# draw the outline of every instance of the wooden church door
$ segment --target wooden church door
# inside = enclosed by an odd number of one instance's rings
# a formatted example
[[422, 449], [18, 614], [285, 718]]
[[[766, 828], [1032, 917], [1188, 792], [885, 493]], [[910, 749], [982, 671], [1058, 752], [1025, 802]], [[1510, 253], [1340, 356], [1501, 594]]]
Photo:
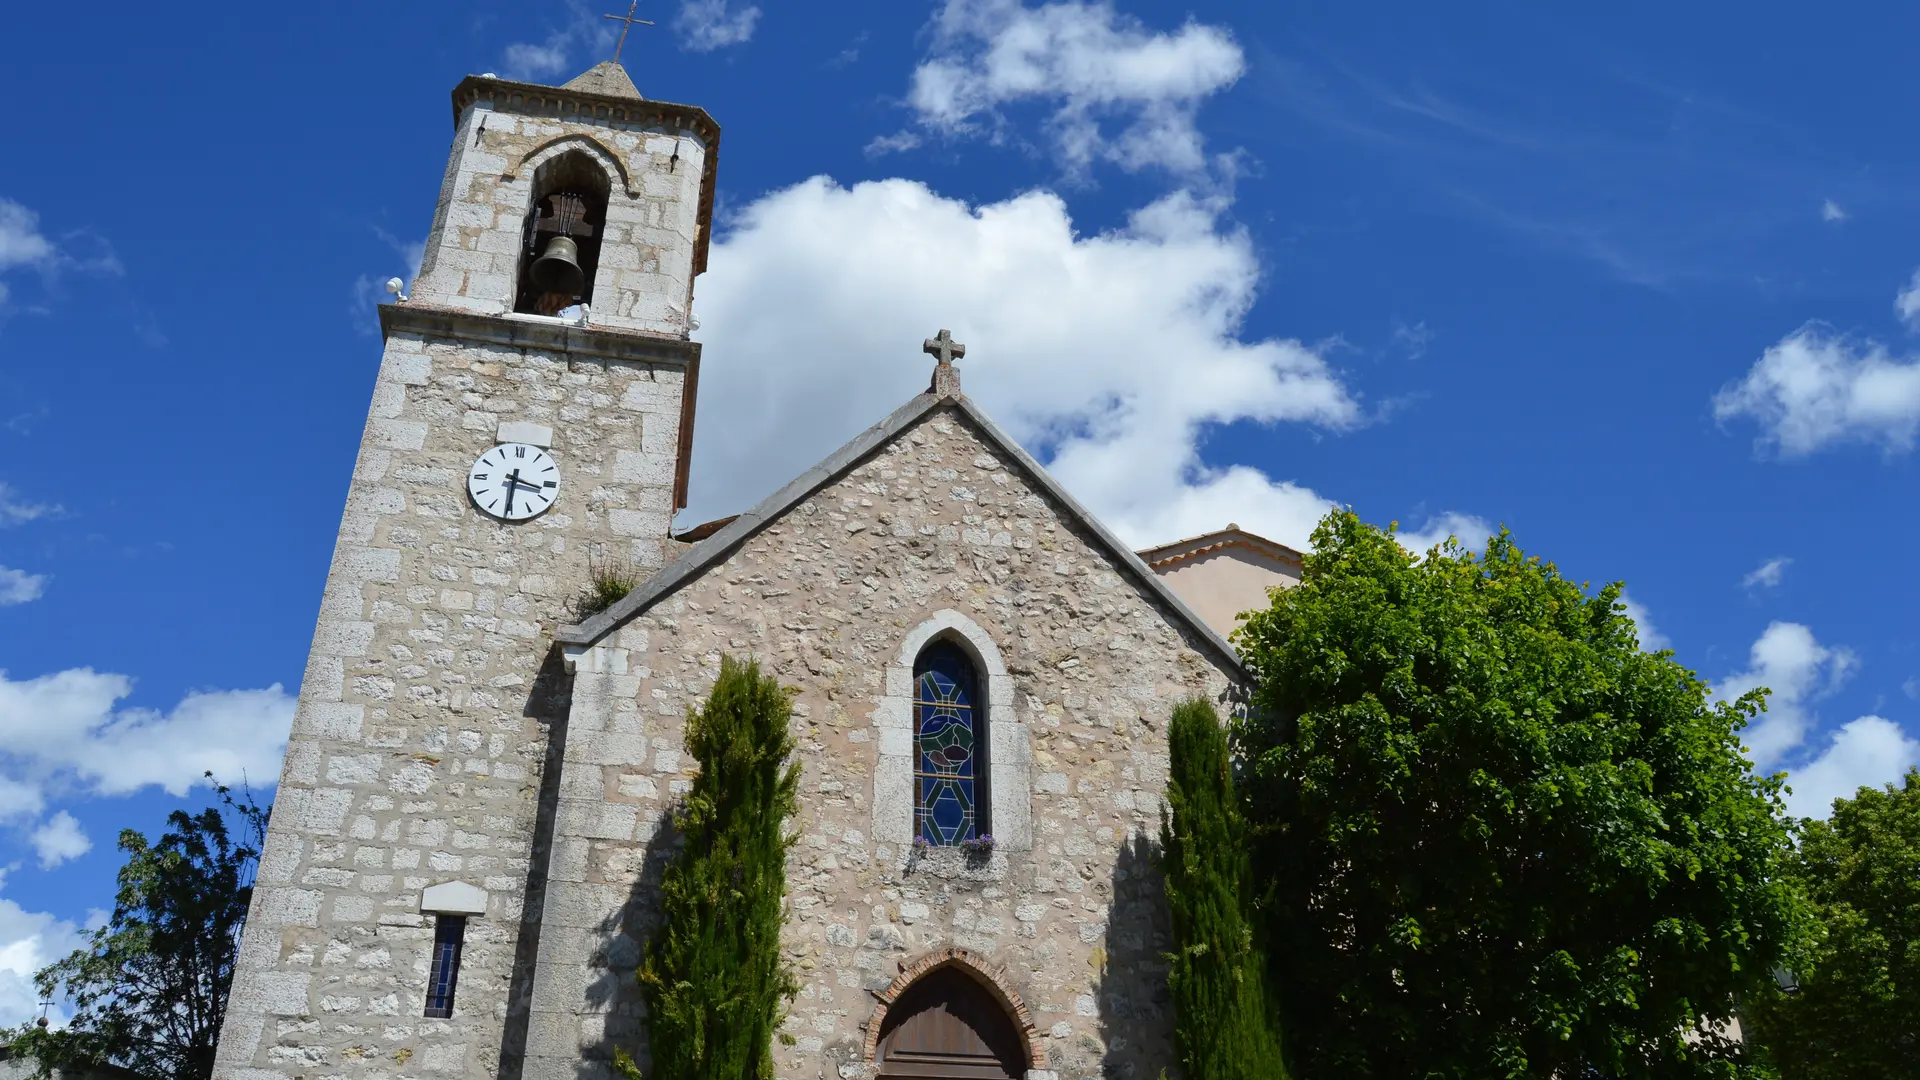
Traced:
[[942, 1080], [1022, 1080], [1026, 1058], [1015, 1021], [985, 987], [964, 972], [950, 967], [933, 971], [903, 992], [889, 1009], [883, 1023], [876, 1063], [881, 1078], [938, 1078]]

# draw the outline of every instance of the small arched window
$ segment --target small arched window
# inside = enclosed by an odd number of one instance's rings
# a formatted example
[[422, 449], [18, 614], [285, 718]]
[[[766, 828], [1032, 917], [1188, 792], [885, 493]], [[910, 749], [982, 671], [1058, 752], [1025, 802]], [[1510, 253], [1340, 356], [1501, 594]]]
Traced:
[[914, 668], [915, 837], [935, 846], [957, 846], [987, 835], [987, 729], [973, 662], [958, 646], [949, 641], [935, 641], [918, 654]]

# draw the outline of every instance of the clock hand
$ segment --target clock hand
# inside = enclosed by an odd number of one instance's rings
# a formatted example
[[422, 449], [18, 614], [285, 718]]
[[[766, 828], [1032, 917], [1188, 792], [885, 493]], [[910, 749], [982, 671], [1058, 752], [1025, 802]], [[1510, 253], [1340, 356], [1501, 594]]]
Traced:
[[513, 511], [513, 498], [519, 484], [519, 469], [513, 469], [509, 476], [506, 509], [506, 513], [510, 516]]

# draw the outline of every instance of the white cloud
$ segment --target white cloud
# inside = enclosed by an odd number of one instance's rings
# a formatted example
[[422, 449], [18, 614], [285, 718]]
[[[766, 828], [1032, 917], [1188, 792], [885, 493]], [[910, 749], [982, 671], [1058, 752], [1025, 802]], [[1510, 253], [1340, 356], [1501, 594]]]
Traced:
[[1636, 623], [1638, 640], [1641, 650], [1649, 652], [1657, 652], [1671, 647], [1671, 642], [1654, 624], [1646, 607], [1635, 600], [1623, 589], [1618, 601], [1625, 607], [1624, 614]]
[[1777, 557], [1767, 561], [1753, 571], [1743, 577], [1742, 582], [1743, 587], [1751, 590], [1757, 587], [1770, 589], [1778, 586], [1783, 578], [1784, 571], [1794, 561], [1787, 557]]
[[1813, 721], [1809, 706], [1839, 687], [1859, 664], [1856, 655], [1848, 648], [1822, 646], [1806, 625], [1779, 621], [1770, 624], [1751, 648], [1748, 670], [1725, 678], [1715, 689], [1718, 694], [1730, 700], [1760, 685], [1771, 689], [1766, 711], [1743, 735], [1755, 764], [1764, 769], [1775, 767], [1786, 753], [1802, 744]]
[[517, 42], [508, 45], [503, 54], [503, 65], [508, 78], [523, 81], [542, 81], [566, 74], [569, 67], [568, 60], [570, 51], [578, 34], [573, 28], [552, 31], [545, 40], [538, 42]]
[[864, 152], [870, 157], [878, 157], [890, 153], [910, 151], [921, 145], [923, 141], [919, 135], [909, 131], [904, 131], [889, 135], [876, 136], [864, 147]]
[[1908, 284], [1896, 295], [1895, 308], [1898, 315], [1911, 327], [1920, 328], [1920, 269], [1916, 269]]
[[1048, 464], [1054, 476], [1122, 536], [1139, 546], [1218, 528], [1230, 522], [1301, 547], [1329, 501], [1305, 488], [1242, 466], [1210, 469], [1199, 460], [1200, 437], [1215, 423], [1302, 421], [1340, 430], [1363, 422], [1359, 405], [1321, 355], [1296, 340], [1240, 338], [1241, 323], [1254, 298], [1261, 270], [1247, 234], [1220, 221], [1220, 206], [1176, 192], [1133, 214], [1125, 227], [1099, 235], [1078, 236], [1062, 199], [1042, 191], [975, 208], [898, 178], [843, 188], [822, 177], [765, 196], [742, 210], [717, 246], [697, 299], [706, 350], [688, 522], [746, 508], [925, 387], [931, 366], [918, 344], [943, 325], [969, 347], [962, 368], [967, 392]]
[[293, 712], [293, 699], [277, 685], [262, 690], [198, 691], [187, 694], [170, 712], [117, 706], [132, 690], [131, 678], [79, 667], [27, 680], [13, 680], [0, 671], [0, 813], [37, 814], [52, 793], [76, 789], [96, 795], [123, 795], [151, 785], [181, 796], [209, 770], [222, 781], [275, 782]]
[[1457, 539], [1468, 550], [1479, 551], [1484, 549], [1487, 539], [1497, 534], [1498, 529], [1484, 519], [1474, 515], [1450, 511], [1427, 519], [1420, 528], [1400, 530], [1396, 534], [1402, 546], [1413, 553], [1422, 555], [1451, 538]]
[[[1817, 325], [1808, 325], [1769, 348], [1741, 381], [1723, 388], [1713, 399], [1714, 414], [1722, 422], [1746, 416], [1760, 425], [1762, 445], [1771, 444], [1788, 456], [1804, 456], [1831, 444], [1853, 441], [1882, 445], [1888, 452], [1909, 450], [1920, 427], [1920, 363], [1892, 358], [1883, 346], [1873, 341], [1855, 342]], [[1903, 314], [1910, 296], [1920, 314], [1920, 294], [1902, 293]]]
[[1797, 816], [1825, 818], [1829, 813], [1835, 798], [1852, 798], [1862, 785], [1878, 786], [1901, 779], [1908, 769], [1920, 764], [1920, 740], [1913, 739], [1891, 721], [1872, 714], [1849, 722], [1833, 733], [1830, 744], [1816, 759], [1791, 770], [1788, 783], [1792, 790], [1786, 799], [1789, 812]]
[[36, 503], [18, 498], [10, 485], [0, 481], [0, 527], [14, 526], [47, 517], [57, 517], [64, 511], [58, 504]]
[[1821, 211], [1821, 219], [1826, 222], [1835, 223], [1846, 220], [1849, 216], [1846, 211], [1831, 199], [1823, 200]]
[[683, 0], [674, 24], [680, 30], [686, 48], [698, 52], [705, 52], [746, 42], [751, 39], [762, 12], [758, 5], [749, 5], [731, 11], [729, 0]]
[[[34, 973], [85, 945], [82, 929], [71, 922], [59, 919], [46, 912], [27, 912], [11, 899], [0, 897], [0, 1026], [12, 1026], [40, 1016], [39, 995], [32, 982]], [[65, 1019], [56, 1012], [51, 1018], [57, 1025]]]
[[1204, 99], [1232, 85], [1245, 70], [1244, 55], [1227, 30], [1190, 21], [1173, 33], [1155, 32], [1107, 3], [1055, 2], [1030, 9], [1017, 0], [948, 0], [934, 20], [934, 49], [915, 71], [908, 99], [922, 125], [953, 136], [985, 129], [996, 136], [1007, 126], [1003, 108], [1029, 102], [1052, 110], [1046, 126], [1056, 154], [1070, 173], [1082, 173], [1095, 161], [1109, 161], [1131, 171], [1156, 166], [1193, 174], [1205, 168], [1206, 154], [1194, 117]]
[[39, 231], [39, 219], [37, 214], [22, 204], [0, 196], [0, 271], [17, 266], [41, 264], [52, 260], [55, 255], [54, 245]]
[[48, 576], [32, 574], [13, 568], [0, 566], [0, 607], [20, 605], [39, 599], [43, 595]]
[[50, 869], [86, 853], [93, 846], [80, 824], [69, 812], [62, 809], [31, 834], [30, 841], [38, 855], [42, 869]]

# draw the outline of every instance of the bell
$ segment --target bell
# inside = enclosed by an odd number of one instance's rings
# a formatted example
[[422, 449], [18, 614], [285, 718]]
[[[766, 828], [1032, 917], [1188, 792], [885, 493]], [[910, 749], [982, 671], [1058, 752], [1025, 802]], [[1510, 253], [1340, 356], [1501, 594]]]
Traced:
[[544, 251], [532, 264], [530, 271], [531, 281], [536, 291], [545, 294], [557, 294], [571, 298], [580, 296], [585, 290], [584, 273], [579, 263], [576, 243], [570, 236], [556, 235], [548, 242]]

